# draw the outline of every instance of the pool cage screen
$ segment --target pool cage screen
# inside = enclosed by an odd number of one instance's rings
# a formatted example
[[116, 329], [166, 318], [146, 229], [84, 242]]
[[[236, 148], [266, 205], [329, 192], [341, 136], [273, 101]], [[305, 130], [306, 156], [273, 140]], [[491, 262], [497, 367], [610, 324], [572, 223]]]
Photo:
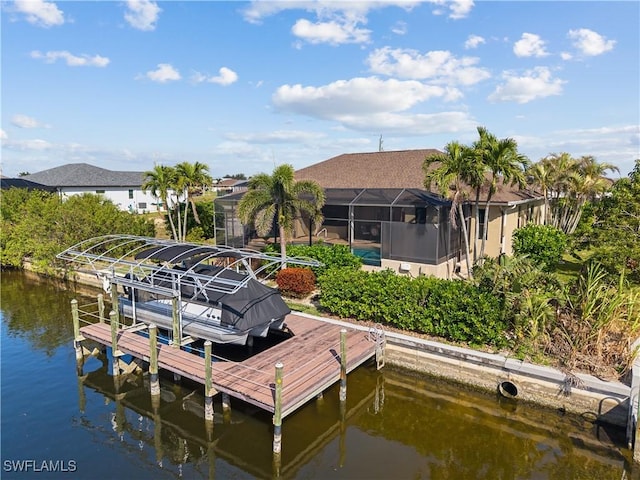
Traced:
[[[450, 217], [451, 203], [426, 191], [415, 189], [325, 189], [326, 202], [323, 208], [324, 222], [320, 228], [313, 228], [311, 233], [308, 219], [302, 218], [295, 224], [294, 241], [302, 242], [322, 240], [327, 243], [348, 245], [353, 253], [361, 257], [365, 264], [380, 266], [383, 259], [436, 265], [459, 255], [461, 231], [453, 225]], [[237, 217], [237, 204], [243, 194], [234, 194], [216, 199], [218, 215], [222, 215], [225, 220], [216, 222], [219, 227], [218, 242], [237, 247], [245, 246], [254, 235], [247, 227], [243, 226]]]

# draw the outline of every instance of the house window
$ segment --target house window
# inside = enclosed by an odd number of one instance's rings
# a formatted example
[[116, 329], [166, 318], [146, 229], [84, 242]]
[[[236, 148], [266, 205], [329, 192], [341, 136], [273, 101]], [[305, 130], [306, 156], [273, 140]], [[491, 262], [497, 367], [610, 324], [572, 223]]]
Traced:
[[[478, 209], [478, 226], [477, 239], [480, 239], [479, 240], [483, 238], [483, 234], [486, 222], [486, 210], [484, 209]], [[487, 239], [488, 237], [488, 231], [487, 233]]]
[[133, 199], [134, 198], [133, 191], [134, 193], [133, 189], [129, 189], [128, 192], [128, 197], [129, 199]]
[[138, 205], [138, 209], [146, 209], [147, 207], [147, 203], [145, 202], [139, 202]]
[[105, 194], [105, 190], [96, 190], [95, 193], [98, 194]]

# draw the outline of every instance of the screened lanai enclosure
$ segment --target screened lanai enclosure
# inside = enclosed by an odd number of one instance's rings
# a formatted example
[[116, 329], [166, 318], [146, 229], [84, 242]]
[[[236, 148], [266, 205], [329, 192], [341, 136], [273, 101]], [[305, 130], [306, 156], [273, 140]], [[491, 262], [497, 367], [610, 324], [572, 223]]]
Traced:
[[[321, 241], [331, 244], [348, 244], [352, 252], [363, 259], [364, 264], [380, 267], [385, 259], [431, 265], [437, 265], [450, 259], [459, 257], [461, 232], [451, 224], [450, 213], [451, 203], [426, 191], [415, 189], [377, 189], [325, 189], [326, 201], [323, 208], [324, 222], [319, 228], [311, 224], [307, 218], [301, 218], [295, 223], [292, 241], [296, 243], [313, 243]], [[217, 242], [236, 247], [245, 247], [257, 237], [251, 227], [243, 225], [237, 217], [237, 206], [243, 194], [239, 193], [216, 198], [216, 214], [223, 216], [224, 221], [218, 220]], [[275, 227], [270, 237], [275, 240]]]

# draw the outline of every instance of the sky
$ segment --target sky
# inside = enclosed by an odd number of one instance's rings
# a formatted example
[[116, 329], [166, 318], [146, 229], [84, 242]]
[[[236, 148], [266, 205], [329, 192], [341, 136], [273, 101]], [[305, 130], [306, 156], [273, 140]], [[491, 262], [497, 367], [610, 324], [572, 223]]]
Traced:
[[4, 176], [32, 173], [70, 163], [87, 163], [112, 170], [147, 171], [158, 165], [174, 165], [183, 161], [206, 163], [214, 179], [234, 174], [270, 173], [276, 165], [288, 163], [299, 169], [344, 153], [440, 148], [453, 140], [469, 145], [478, 138], [477, 127], [482, 125], [499, 138], [515, 138], [520, 152], [534, 162], [550, 154], [566, 152], [575, 157], [589, 155], [620, 168], [613, 178], [627, 175], [640, 155], [640, 2], [634, 1], [394, 1], [152, 1], [148, 0], [80, 1], [17, 0], [1, 2], [1, 169]]

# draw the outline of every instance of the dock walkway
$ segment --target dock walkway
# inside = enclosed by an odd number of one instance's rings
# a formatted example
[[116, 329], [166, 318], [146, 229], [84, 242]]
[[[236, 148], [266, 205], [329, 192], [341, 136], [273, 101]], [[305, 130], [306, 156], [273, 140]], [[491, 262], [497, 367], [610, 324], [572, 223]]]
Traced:
[[[340, 380], [341, 369], [340, 348], [340, 332], [343, 327], [290, 313], [284, 322], [294, 336], [241, 362], [213, 362], [212, 367], [213, 388], [217, 391], [242, 400], [273, 413], [275, 409], [275, 365], [279, 362], [283, 364], [282, 403], [282, 417], [289, 415], [308, 401], [316, 397], [333, 384]], [[158, 344], [158, 367], [177, 374], [205, 385], [205, 359], [199, 355], [164, 344]], [[371, 333], [354, 329], [347, 329], [346, 343], [347, 373], [351, 371], [376, 355], [376, 337]], [[118, 331], [117, 346], [119, 351], [145, 361], [150, 361], [150, 339], [134, 331], [124, 329]], [[80, 333], [84, 338], [107, 346], [111, 345], [111, 325], [104, 323], [95, 323], [81, 328]]]

